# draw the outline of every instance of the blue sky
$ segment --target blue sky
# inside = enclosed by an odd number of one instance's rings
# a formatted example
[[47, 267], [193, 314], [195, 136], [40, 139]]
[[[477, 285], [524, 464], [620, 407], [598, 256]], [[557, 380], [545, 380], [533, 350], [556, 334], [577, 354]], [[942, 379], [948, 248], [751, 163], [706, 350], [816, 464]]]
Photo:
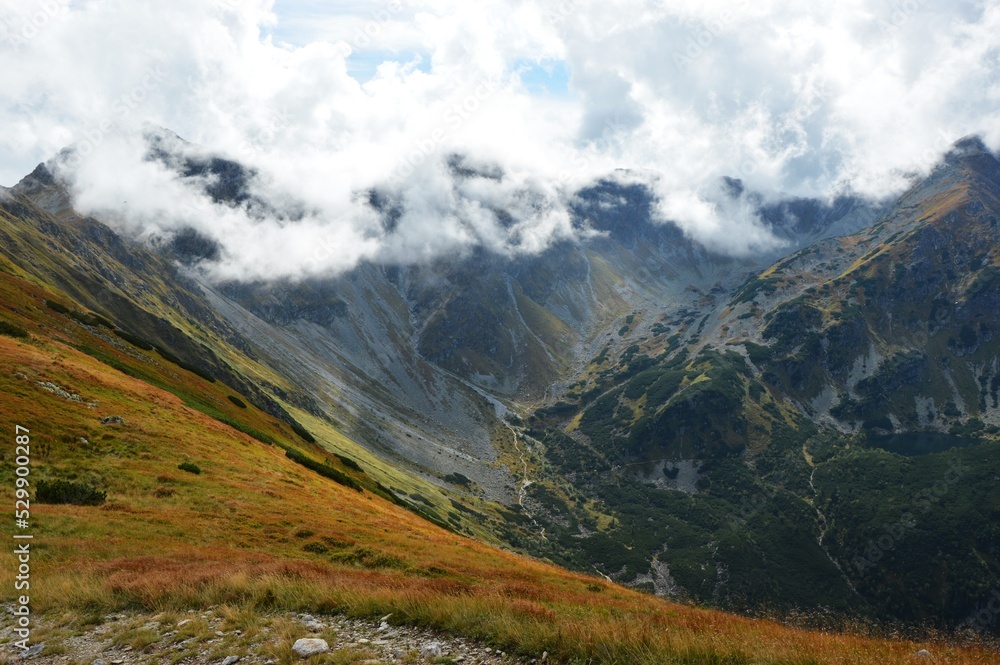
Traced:
[[[352, 1], [344, 2], [331, 3], [314, 0], [276, 0], [273, 8], [277, 21], [264, 32], [278, 42], [301, 47], [317, 40], [347, 41], [352, 47], [352, 53], [348, 60], [348, 71], [361, 83], [367, 82], [375, 75], [377, 67], [384, 62], [393, 61], [409, 65], [428, 73], [431, 66], [431, 52], [416, 48], [389, 49], [379, 42], [378, 35], [365, 45], [358, 44], [358, 22], [363, 30], [376, 26], [384, 33], [387, 23], [403, 16], [406, 8], [404, 3]], [[569, 95], [570, 72], [568, 63], [562, 60], [545, 58], [541, 59], [521, 59], [512, 63], [512, 69], [519, 77], [528, 92], [535, 95], [560, 97]]]

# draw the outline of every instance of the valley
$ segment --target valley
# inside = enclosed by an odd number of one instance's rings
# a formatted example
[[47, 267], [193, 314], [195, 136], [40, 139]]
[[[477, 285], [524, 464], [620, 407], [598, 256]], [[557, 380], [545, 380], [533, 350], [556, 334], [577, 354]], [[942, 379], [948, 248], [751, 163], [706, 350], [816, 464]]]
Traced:
[[[893, 203], [756, 202], [786, 244], [773, 254], [736, 258], [710, 252], [652, 214], [652, 194], [640, 186], [606, 180], [578, 193], [573, 222], [594, 232], [588, 241], [558, 243], [537, 256], [501, 257], [479, 251], [452, 261], [398, 266], [364, 264], [339, 276], [282, 282], [215, 282], [197, 270], [213, 251], [196, 235], [142, 242], [76, 210], [57, 173], [43, 165], [13, 189], [0, 190], [0, 350], [5, 418], [41, 434], [34, 478], [72, 483], [107, 493], [99, 506], [36, 504], [43, 584], [34, 598], [39, 610], [73, 609], [72, 625], [119, 611], [177, 612], [213, 605], [239, 611], [339, 613], [370, 620], [390, 613], [402, 623], [470, 637], [528, 659], [547, 653], [560, 662], [903, 662], [926, 641], [947, 662], [987, 663], [995, 654], [982, 646], [954, 646], [961, 639], [988, 639], [998, 626], [976, 619], [1000, 582], [1000, 410], [997, 406], [1000, 162], [975, 138], [960, 141], [931, 175]], [[230, 206], [248, 205], [249, 175], [235, 162], [214, 160], [206, 167], [216, 198]], [[392, 206], [374, 195], [372, 208], [391, 223]], [[872, 636], [907, 634], [911, 643]], [[733, 184], [733, 197], [754, 197]]]

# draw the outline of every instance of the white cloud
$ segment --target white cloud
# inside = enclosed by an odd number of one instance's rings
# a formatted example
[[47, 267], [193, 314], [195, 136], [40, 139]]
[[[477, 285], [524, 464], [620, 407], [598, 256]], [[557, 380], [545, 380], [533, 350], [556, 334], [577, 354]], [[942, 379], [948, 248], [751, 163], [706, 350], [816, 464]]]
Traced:
[[[382, 0], [331, 4], [304, 0], [177, 0], [167, 4], [130, 0], [0, 0], [0, 181], [10, 184], [70, 143], [82, 157], [74, 176], [78, 206], [147, 236], [193, 225], [223, 245], [223, 259], [211, 270], [228, 277], [296, 276], [345, 269], [360, 260], [419, 261], [481, 245], [502, 253], [537, 250], [574, 233], [565, 207], [577, 188], [622, 166], [647, 175], [661, 199], [660, 211], [710, 248], [743, 254], [775, 242], [752, 213], [718, 194], [719, 177], [737, 176], [756, 190], [825, 197], [847, 190], [876, 198], [895, 193], [916, 173], [926, 172], [950, 142], [968, 133], [980, 132], [994, 149], [1000, 145], [1000, 5], [972, 0], [862, 0], [808, 4], [782, 0], [621, 0], [617, 2], [518, 0]], [[255, 167], [261, 192], [302, 201], [307, 212], [299, 222], [258, 219], [208, 201], [161, 166], [146, 162], [138, 137], [147, 122], [166, 127], [210, 150]], [[533, 96], [517, 77], [526, 62], [565, 61], [571, 77], [567, 96]], [[404, 212], [394, 229], [385, 229], [362, 195], [374, 187], [402, 201]], [[446, 163], [454, 152], [503, 170], [505, 178], [455, 178]]]

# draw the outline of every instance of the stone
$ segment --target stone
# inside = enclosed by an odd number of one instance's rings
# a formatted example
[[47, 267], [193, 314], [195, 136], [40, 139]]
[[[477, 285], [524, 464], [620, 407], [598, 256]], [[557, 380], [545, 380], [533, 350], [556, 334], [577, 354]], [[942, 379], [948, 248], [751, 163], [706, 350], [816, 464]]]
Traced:
[[325, 628], [324, 624], [314, 619], [310, 618], [303, 621], [304, 626], [311, 631], [316, 632], [322, 632]]
[[105, 425], [124, 425], [126, 420], [122, 417], [117, 415], [113, 416], [102, 417], [100, 420], [101, 423]]
[[923, 658], [928, 658], [932, 657], [932, 655], [929, 651], [925, 649], [922, 649], [915, 653], [916, 657]]
[[436, 642], [430, 642], [425, 644], [421, 648], [421, 655], [426, 658], [439, 658], [443, 656], [443, 651], [440, 643]]
[[181, 621], [180, 621], [176, 624], [178, 628], [182, 627], [192, 622], [191, 621], [190, 619], [185, 619]]
[[21, 659], [28, 659], [33, 658], [41, 654], [45, 647], [45, 643], [44, 642], [35, 645], [21, 652]]
[[306, 658], [315, 655], [328, 652], [330, 647], [325, 640], [313, 638], [303, 638], [296, 641], [292, 648], [295, 653], [302, 658]]
[[221, 665], [234, 665], [239, 662], [240, 658], [239, 656], [229, 656], [222, 661]]

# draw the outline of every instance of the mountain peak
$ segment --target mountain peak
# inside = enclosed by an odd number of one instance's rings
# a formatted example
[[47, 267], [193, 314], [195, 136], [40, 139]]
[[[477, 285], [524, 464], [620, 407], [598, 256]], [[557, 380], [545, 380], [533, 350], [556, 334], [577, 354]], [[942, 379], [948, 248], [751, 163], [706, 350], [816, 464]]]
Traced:
[[944, 161], [945, 165], [959, 166], [971, 170], [980, 175], [984, 176], [993, 185], [1000, 186], [1000, 162], [997, 158], [978, 135], [970, 135], [960, 139], [954, 143], [950, 150], [945, 154]]
[[974, 134], [968, 135], [956, 141], [946, 156], [950, 156], [960, 157], [981, 154], [986, 154], [992, 156], [991, 152], [982, 140], [980, 136]]
[[13, 192], [23, 196], [48, 213], [56, 215], [72, 210], [72, 204], [71, 197], [66, 187], [57, 177], [49, 162], [40, 164], [12, 188]]
[[40, 188], [52, 186], [57, 184], [55, 176], [45, 163], [39, 163], [34, 170], [15, 185], [18, 190], [27, 193], [34, 191]]

